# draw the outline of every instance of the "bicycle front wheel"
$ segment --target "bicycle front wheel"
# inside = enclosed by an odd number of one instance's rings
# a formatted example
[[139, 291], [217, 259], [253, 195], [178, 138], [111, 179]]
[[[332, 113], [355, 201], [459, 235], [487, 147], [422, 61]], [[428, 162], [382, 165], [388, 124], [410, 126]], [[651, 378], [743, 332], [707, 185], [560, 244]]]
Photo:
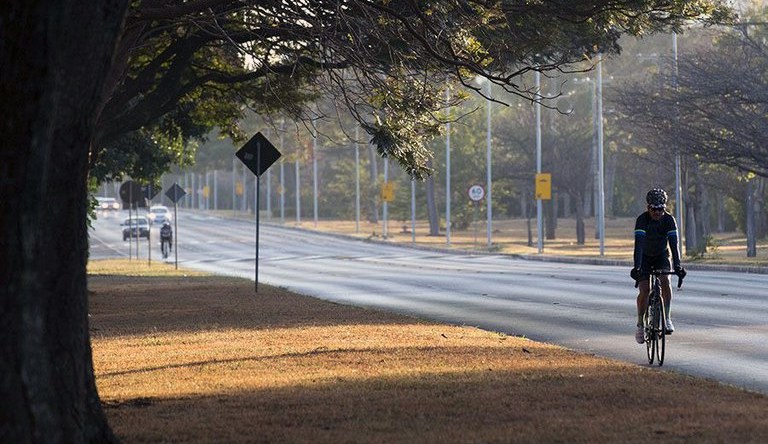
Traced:
[[645, 340], [646, 346], [647, 356], [649, 365], [653, 364], [656, 352], [655, 332], [653, 326], [653, 319], [652, 308], [649, 303], [644, 319]]
[[658, 315], [657, 338], [656, 356], [658, 366], [662, 366], [665, 358], [665, 342], [667, 330], [665, 321], [666, 317], [665, 308], [663, 300], [660, 296], [658, 299]]

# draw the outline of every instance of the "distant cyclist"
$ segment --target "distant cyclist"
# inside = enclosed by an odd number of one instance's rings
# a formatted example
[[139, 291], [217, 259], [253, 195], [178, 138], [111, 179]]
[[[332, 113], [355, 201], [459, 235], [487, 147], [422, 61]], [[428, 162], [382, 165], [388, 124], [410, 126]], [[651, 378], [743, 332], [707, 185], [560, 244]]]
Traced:
[[173, 231], [171, 227], [170, 222], [165, 221], [162, 226], [160, 230], [161, 249], [163, 256], [163, 258], [167, 258], [170, 251], [172, 247], [173, 239]]
[[[678, 244], [678, 237], [676, 220], [672, 215], [666, 212], [667, 193], [661, 188], [653, 188], [646, 194], [647, 210], [637, 218], [635, 226], [634, 265], [630, 274], [633, 279], [639, 282], [639, 293], [637, 297], [637, 327], [635, 336], [636, 342], [640, 344], [644, 343], [643, 317], [647, 308], [650, 291], [650, 270], [653, 268], [660, 271], [673, 269], [678, 276], [684, 277], [686, 272], [681, 265]], [[671, 311], [670, 307], [672, 294], [669, 276], [663, 274], [660, 278], [662, 286], [662, 297], [666, 310], [666, 328], [668, 333], [672, 333], [675, 329], [670, 317]], [[672, 267], [670, 267], [670, 250], [672, 258]]]

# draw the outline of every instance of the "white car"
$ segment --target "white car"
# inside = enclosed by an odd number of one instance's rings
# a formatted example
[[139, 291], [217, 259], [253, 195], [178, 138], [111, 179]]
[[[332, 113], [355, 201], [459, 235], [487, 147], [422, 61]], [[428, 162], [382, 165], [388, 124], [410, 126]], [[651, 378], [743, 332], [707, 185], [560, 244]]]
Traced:
[[148, 215], [151, 224], [156, 224], [154, 223], [162, 224], [166, 221], [171, 222], [172, 220], [172, 215], [167, 207], [162, 205], [155, 205], [150, 207]]
[[120, 210], [121, 206], [119, 202], [115, 198], [103, 197], [96, 197], [97, 201], [98, 201], [98, 205], [97, 210]]

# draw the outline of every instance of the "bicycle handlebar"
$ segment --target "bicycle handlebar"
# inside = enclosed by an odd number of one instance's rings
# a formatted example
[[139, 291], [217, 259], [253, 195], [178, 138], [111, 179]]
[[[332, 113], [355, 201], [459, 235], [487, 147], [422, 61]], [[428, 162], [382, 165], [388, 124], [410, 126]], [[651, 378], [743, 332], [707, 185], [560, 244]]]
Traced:
[[[678, 277], [678, 282], [677, 289], [681, 288], [683, 282], [684, 276], [680, 276], [677, 272], [673, 271], [663, 271], [651, 270], [650, 273], [651, 274], [658, 276], [665, 275], [677, 275]], [[639, 285], [639, 281], [635, 281], [635, 287], [636, 289]]]

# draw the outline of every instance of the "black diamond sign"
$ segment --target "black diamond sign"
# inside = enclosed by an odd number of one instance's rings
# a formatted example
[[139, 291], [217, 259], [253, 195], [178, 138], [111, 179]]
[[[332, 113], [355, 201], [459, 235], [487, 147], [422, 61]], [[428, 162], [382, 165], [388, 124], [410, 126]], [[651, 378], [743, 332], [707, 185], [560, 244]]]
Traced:
[[151, 200], [161, 191], [162, 187], [158, 186], [156, 186], [150, 183], [146, 185], [142, 186], [143, 195], [146, 199]]
[[124, 205], [128, 206], [132, 206], [136, 205], [143, 206], [144, 198], [143, 192], [142, 188], [140, 184], [132, 180], [128, 180], [122, 184], [119, 190], [119, 194]]
[[183, 188], [175, 183], [166, 191], [165, 195], [174, 203], [176, 203], [182, 198], [186, 195], [186, 193]]
[[260, 132], [254, 136], [240, 149], [235, 154], [255, 175], [260, 177], [272, 164], [280, 158], [281, 154]]

